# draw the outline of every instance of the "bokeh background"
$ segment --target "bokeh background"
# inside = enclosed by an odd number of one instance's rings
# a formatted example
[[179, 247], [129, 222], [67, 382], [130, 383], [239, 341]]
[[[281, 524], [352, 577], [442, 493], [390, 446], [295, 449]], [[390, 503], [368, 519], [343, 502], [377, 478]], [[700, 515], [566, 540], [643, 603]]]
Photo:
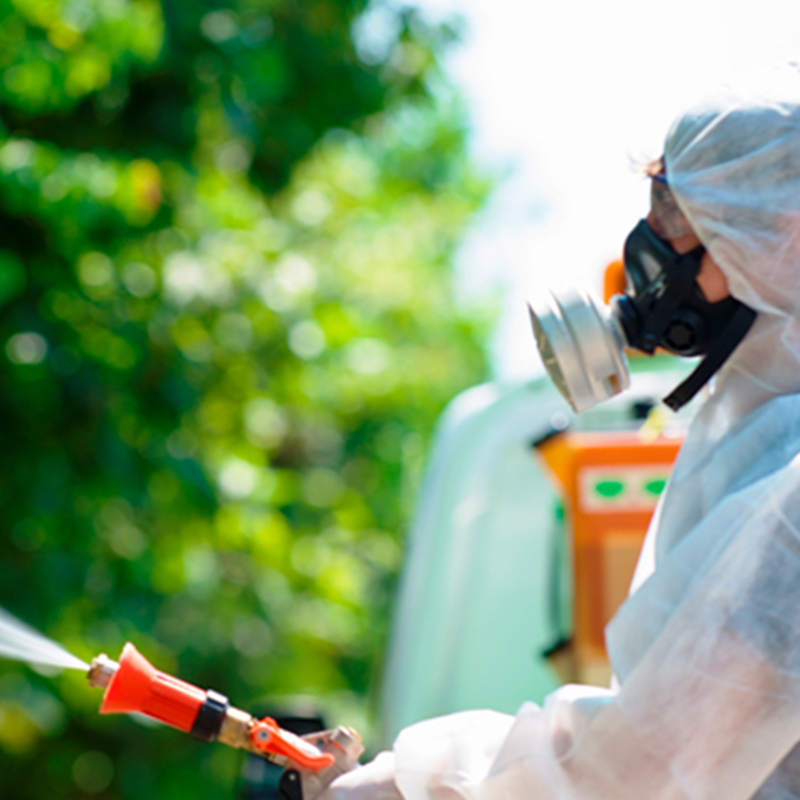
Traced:
[[[88, 660], [102, 650], [115, 657], [128, 639], [160, 668], [228, 694], [236, 705], [257, 710], [306, 702], [338, 721], [371, 730], [374, 693], [404, 533], [434, 423], [448, 399], [486, 376], [485, 343], [493, 314], [491, 302], [455, 305], [452, 255], [466, 224], [486, 198], [491, 179], [469, 166], [464, 105], [441, 68], [441, 56], [458, 37], [458, 26], [397, 7], [380, 37], [358, 34], [367, 0], [234, 0], [223, 5], [195, 0], [3, 0], [0, 4], [0, 491], [0, 605]], [[59, 674], [0, 661], [0, 796], [20, 800], [74, 798], [213, 798], [234, 796], [241, 757], [227, 748], [202, 746], [174, 731], [96, 714], [100, 697], [78, 672]]]

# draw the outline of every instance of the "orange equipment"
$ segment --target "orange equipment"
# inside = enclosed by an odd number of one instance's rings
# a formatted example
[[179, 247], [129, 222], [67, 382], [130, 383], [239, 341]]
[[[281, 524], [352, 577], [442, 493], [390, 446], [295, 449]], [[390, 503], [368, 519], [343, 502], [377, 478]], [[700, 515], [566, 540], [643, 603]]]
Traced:
[[544, 441], [537, 448], [564, 494], [567, 525], [571, 535], [574, 595], [573, 632], [565, 678], [585, 682], [603, 682], [611, 676], [604, 646], [604, 628], [626, 596], [641, 545], [658, 498], [665, 485], [682, 440], [661, 435], [649, 440], [634, 432], [561, 432]]
[[231, 706], [226, 697], [212, 690], [205, 690], [157, 670], [130, 643], [126, 643], [118, 663], [102, 654], [93, 660], [88, 672], [89, 684], [106, 690], [99, 713], [106, 714], [139, 712], [188, 733], [202, 741], [219, 741], [232, 747], [244, 749], [287, 768], [281, 783], [284, 796], [314, 800], [335, 777], [354, 767], [364, 749], [355, 730], [343, 726], [303, 738], [283, 729], [270, 717], [258, 719], [246, 712]]
[[626, 278], [624, 270], [624, 264], [622, 260], [615, 260], [608, 264], [605, 270], [603, 280], [603, 293], [604, 301], [607, 305], [613, 296], [624, 293], [626, 288]]

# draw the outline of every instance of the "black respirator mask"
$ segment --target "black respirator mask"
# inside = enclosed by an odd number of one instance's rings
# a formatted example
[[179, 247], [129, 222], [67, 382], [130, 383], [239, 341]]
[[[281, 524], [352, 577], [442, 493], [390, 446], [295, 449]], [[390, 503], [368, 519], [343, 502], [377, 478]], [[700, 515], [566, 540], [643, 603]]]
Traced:
[[627, 388], [630, 380], [624, 349], [626, 345], [652, 355], [658, 347], [680, 356], [704, 356], [699, 366], [663, 400], [673, 411], [681, 408], [701, 389], [727, 359], [753, 324], [757, 312], [731, 297], [712, 303], [706, 300], [696, 281], [705, 249], [701, 246], [685, 254], [678, 254], [669, 243], [656, 235], [646, 221], [642, 219], [628, 236], [624, 250], [626, 292], [612, 298], [607, 307], [585, 293], [572, 291], [557, 296], [553, 294], [542, 304], [530, 308], [536, 341], [545, 366], [551, 378], [575, 411], [581, 412]]

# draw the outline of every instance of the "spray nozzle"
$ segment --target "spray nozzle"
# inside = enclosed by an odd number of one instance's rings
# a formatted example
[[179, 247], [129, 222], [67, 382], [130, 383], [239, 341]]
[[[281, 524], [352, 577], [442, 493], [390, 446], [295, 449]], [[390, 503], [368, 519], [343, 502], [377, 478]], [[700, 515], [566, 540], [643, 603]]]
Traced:
[[269, 716], [260, 720], [246, 712], [231, 706], [226, 697], [213, 690], [205, 690], [157, 670], [131, 644], [127, 642], [117, 663], [103, 653], [93, 660], [88, 671], [89, 685], [102, 688], [105, 692], [99, 713], [141, 713], [184, 731], [203, 741], [219, 741], [232, 747], [244, 749], [290, 769], [286, 773], [302, 783], [304, 800], [311, 800], [338, 775], [354, 767], [363, 751], [358, 735], [351, 729], [342, 727], [303, 738], [281, 728]]

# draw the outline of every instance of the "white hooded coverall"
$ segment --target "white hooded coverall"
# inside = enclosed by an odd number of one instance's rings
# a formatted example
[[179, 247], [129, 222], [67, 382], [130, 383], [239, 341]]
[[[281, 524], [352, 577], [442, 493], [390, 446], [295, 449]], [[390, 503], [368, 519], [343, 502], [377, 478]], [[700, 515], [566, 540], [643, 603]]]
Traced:
[[800, 74], [792, 67], [778, 72], [756, 92], [726, 92], [686, 112], [670, 130], [664, 148], [667, 182], [684, 214], [727, 278], [732, 295], [759, 312], [753, 327], [717, 375], [710, 395], [693, 422], [647, 536], [630, 596], [606, 630], [608, 651], [619, 685], [615, 690], [566, 685], [549, 696], [543, 708], [526, 703], [514, 717], [489, 711], [466, 712], [419, 723], [401, 731], [392, 752], [338, 780], [323, 800], [694, 800], [800, 800], [800, 396]]

